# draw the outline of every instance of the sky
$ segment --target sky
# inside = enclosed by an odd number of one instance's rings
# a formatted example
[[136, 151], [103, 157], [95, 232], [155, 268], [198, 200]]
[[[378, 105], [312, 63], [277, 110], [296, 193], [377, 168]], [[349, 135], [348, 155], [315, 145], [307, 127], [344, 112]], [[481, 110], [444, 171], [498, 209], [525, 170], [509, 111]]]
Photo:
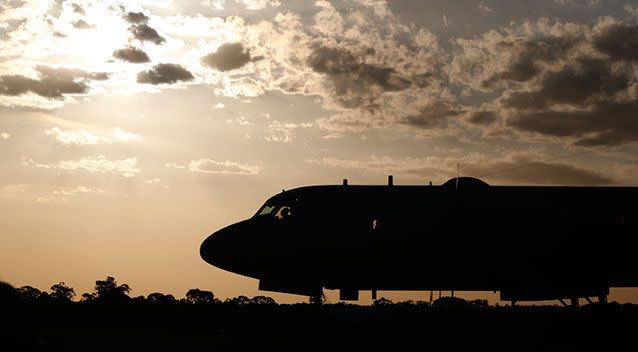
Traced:
[[[95, 281], [109, 275], [132, 287], [134, 296], [160, 291], [182, 297], [189, 288], [209, 289], [219, 298], [258, 295], [257, 282], [212, 267], [199, 258], [199, 245], [211, 232], [251, 216], [267, 198], [285, 189], [314, 184], [339, 184], [344, 177], [352, 184], [383, 184], [392, 173], [396, 184], [439, 184], [457, 175], [480, 177], [490, 184], [634, 186], [638, 184], [638, 57], [638, 1], [573, 0], [395, 1], [369, 0], [311, 1], [259, 0], [66, 0], [36, 1], [4, 0], [0, 5], [0, 279], [17, 286], [29, 285], [44, 289], [63, 280], [80, 294], [91, 291]], [[638, 290], [613, 290], [612, 298], [638, 303]], [[381, 293], [392, 299], [426, 299], [425, 293]], [[304, 301], [303, 297], [272, 294], [280, 302]], [[466, 293], [467, 297], [497, 300], [495, 293]]]

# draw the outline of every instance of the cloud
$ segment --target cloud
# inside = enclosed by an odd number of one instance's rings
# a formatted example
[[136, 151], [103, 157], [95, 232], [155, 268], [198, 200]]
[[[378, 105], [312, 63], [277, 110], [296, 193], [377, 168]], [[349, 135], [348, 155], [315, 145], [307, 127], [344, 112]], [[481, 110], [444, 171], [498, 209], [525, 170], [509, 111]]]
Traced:
[[478, 9], [485, 14], [488, 14], [493, 12], [494, 10], [488, 6], [485, 2], [480, 2], [478, 5]]
[[57, 127], [53, 128], [45, 131], [46, 135], [54, 136], [57, 141], [63, 144], [86, 145], [94, 145], [98, 143], [100, 139], [99, 137], [86, 131], [82, 130], [77, 131], [67, 130], [62, 130]]
[[6, 132], [2, 132], [1, 134], [0, 132], [0, 139], [5, 140], [9, 139], [11, 136], [10, 134]]
[[635, 7], [630, 4], [626, 4], [624, 7], [624, 10], [630, 15], [634, 17], [638, 17], [638, 7]]
[[45, 135], [54, 136], [57, 141], [63, 144], [70, 145], [95, 145], [99, 143], [103, 143], [107, 144], [125, 142], [141, 142], [142, 138], [140, 135], [129, 132], [127, 132], [120, 128], [114, 128], [110, 134], [106, 136], [99, 136], [84, 130], [63, 130], [57, 127], [51, 129], [45, 130]]
[[78, 20], [73, 23], [73, 27], [77, 29], [90, 29], [95, 27], [95, 26], [88, 23], [82, 19]]
[[259, 173], [262, 167], [229, 161], [217, 161], [209, 159], [200, 159], [198, 160], [192, 160], [187, 169], [192, 172], [211, 174], [241, 175], [255, 175]]
[[135, 24], [140, 24], [147, 23], [149, 19], [150, 18], [143, 13], [141, 12], [128, 12], [124, 17], [125, 20], [130, 23]]
[[137, 75], [137, 83], [147, 83], [155, 85], [162, 84], [172, 84], [181, 81], [190, 81], [194, 79], [192, 73], [180, 65], [167, 63], [162, 63], [155, 66], [150, 70], [141, 72]]
[[221, 102], [217, 103], [214, 107], [216, 109], [224, 109], [227, 107], [222, 103]]
[[161, 182], [160, 178], [156, 178], [152, 179], [149, 179], [144, 181], [145, 183], [150, 184], [159, 184]]
[[144, 23], [140, 24], [134, 25], [130, 27], [130, 31], [135, 39], [144, 42], [146, 41], [151, 42], [157, 45], [160, 45], [166, 42], [165, 38], [159, 35], [159, 33], [153, 28]]
[[85, 15], [86, 13], [84, 9], [79, 5], [75, 3], [72, 3], [71, 5], [74, 13], [80, 14], [81, 15]]
[[170, 163], [164, 163], [165, 167], [169, 168], [184, 169], [186, 168], [186, 166], [181, 164], [169, 162]]
[[231, 124], [237, 124], [241, 126], [251, 126], [255, 124], [247, 120], [245, 116], [241, 115], [238, 115], [231, 118], [226, 119], [226, 123]]
[[235, 1], [245, 6], [246, 9], [251, 10], [261, 10], [267, 7], [268, 6], [277, 7], [281, 5], [281, 1], [277, 0], [237, 0]]
[[244, 48], [242, 43], [224, 43], [216, 51], [205, 56], [201, 60], [204, 65], [222, 71], [228, 71], [240, 68], [252, 60], [249, 52]]
[[304, 123], [298, 124], [299, 123], [279, 121], [275, 120], [275, 121], [270, 122], [266, 130], [264, 139], [271, 142], [284, 143], [292, 143], [295, 138], [295, 130], [302, 128], [308, 128], [314, 125], [312, 122], [308, 123]]
[[[492, 184], [528, 184], [551, 185], [606, 185], [615, 183], [614, 179], [597, 171], [583, 168], [569, 164], [564, 164], [539, 160], [534, 156], [522, 153], [513, 153], [503, 157], [491, 157], [475, 154], [464, 159], [461, 164], [461, 169], [464, 176], [480, 177]], [[309, 159], [305, 162], [325, 167], [359, 170], [365, 174], [378, 175], [392, 174], [396, 176], [422, 180], [437, 180], [441, 183], [456, 176], [456, 166], [460, 159], [439, 157], [415, 158], [402, 158], [380, 157], [375, 156], [362, 160], [354, 160], [331, 158]]]
[[634, 66], [638, 59], [638, 25], [621, 22], [612, 18], [601, 18], [592, 26], [574, 23], [551, 22], [545, 19], [532, 23], [527, 21], [521, 28], [505, 27], [476, 39], [456, 41], [463, 49], [462, 53], [456, 56], [448, 69], [452, 80], [477, 90], [499, 94], [497, 98], [486, 104], [491, 107], [487, 110], [480, 108], [465, 108], [469, 115], [468, 121], [476, 125], [483, 125], [489, 131], [494, 123], [502, 119], [504, 127], [531, 138], [540, 136], [560, 139], [565, 143], [589, 147], [624, 144], [638, 140], [638, 119], [630, 112], [638, 107], [638, 74]]
[[111, 133], [106, 139], [108, 141], [112, 143], [121, 142], [141, 142], [143, 138], [139, 135], [131, 132], [127, 132], [120, 128], [115, 128]]
[[67, 201], [72, 198], [75, 198], [81, 195], [92, 194], [102, 194], [106, 192], [100, 188], [93, 188], [82, 186], [78, 186], [74, 188], [69, 187], [59, 188], [52, 191], [50, 195], [37, 198], [36, 203], [49, 203], [59, 201]]
[[108, 160], [103, 156], [98, 156], [96, 157], [90, 156], [88, 157], [84, 157], [79, 160], [67, 160], [52, 164], [43, 164], [37, 163], [30, 159], [21, 161], [23, 166], [31, 166], [39, 168], [52, 169], [58, 169], [70, 171], [80, 170], [84, 170], [91, 173], [117, 173], [128, 178], [133, 177], [142, 171], [137, 167], [137, 158], [129, 158], [121, 160]]
[[0, 95], [16, 96], [31, 92], [46, 98], [53, 99], [60, 99], [67, 94], [84, 94], [88, 92], [89, 88], [88, 82], [95, 80], [104, 80], [108, 78], [108, 74], [104, 73], [88, 73], [82, 70], [66, 68], [61, 67], [57, 68], [46, 66], [36, 66], [39, 78], [32, 78], [21, 75], [4, 75], [0, 76]]
[[205, 0], [201, 2], [202, 5], [210, 7], [216, 10], [224, 10], [225, 0]]
[[149, 56], [142, 50], [135, 47], [129, 46], [124, 48], [116, 50], [113, 54], [113, 57], [127, 62], [134, 63], [145, 63], [150, 62]]
[[632, 24], [613, 21], [603, 21], [597, 25], [594, 29], [593, 46], [601, 52], [607, 55], [613, 60], [638, 61], [638, 24]]

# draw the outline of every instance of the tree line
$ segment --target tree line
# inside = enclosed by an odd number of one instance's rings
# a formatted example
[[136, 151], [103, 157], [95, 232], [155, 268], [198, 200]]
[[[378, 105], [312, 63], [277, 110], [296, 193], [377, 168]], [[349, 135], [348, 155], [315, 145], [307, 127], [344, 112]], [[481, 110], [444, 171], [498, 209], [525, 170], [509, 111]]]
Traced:
[[[73, 288], [62, 282], [52, 285], [49, 292], [30, 286], [23, 286], [15, 289], [6, 284], [6, 292], [14, 293], [17, 299], [25, 303], [64, 304], [136, 303], [155, 304], [206, 304], [243, 305], [278, 305], [273, 298], [265, 296], [257, 296], [250, 298], [243, 295], [223, 300], [216, 298], [213, 292], [196, 288], [189, 289], [186, 293], [184, 298], [177, 298], [171, 294], [156, 292], [151, 293], [146, 296], [130, 296], [131, 288], [127, 283], [119, 284], [114, 277], [108, 276], [103, 280], [96, 280], [93, 292], [89, 293], [84, 293], [78, 296]], [[443, 297], [433, 302], [417, 301], [394, 302], [382, 297], [372, 302], [374, 306], [380, 307], [395, 306], [415, 306], [450, 307], [467, 307], [482, 308], [489, 307], [488, 301], [479, 299], [467, 301], [457, 297]], [[328, 303], [323, 295], [318, 297], [309, 297], [308, 302], [313, 305], [323, 305]]]
[[264, 296], [256, 296], [251, 298], [242, 295], [222, 301], [214, 296], [213, 292], [196, 288], [189, 289], [186, 293], [184, 298], [177, 298], [172, 295], [159, 292], [154, 292], [144, 296], [130, 297], [131, 289], [128, 284], [119, 284], [114, 277], [109, 276], [105, 279], [95, 281], [94, 291], [90, 293], [83, 293], [79, 298], [74, 289], [63, 282], [52, 285], [49, 292], [30, 286], [24, 286], [14, 289], [21, 301], [28, 303], [59, 303], [63, 304], [76, 303], [88, 304], [99, 303], [143, 303], [166, 304], [223, 304], [245, 305], [249, 304], [258, 305], [272, 305], [277, 304], [273, 298]]

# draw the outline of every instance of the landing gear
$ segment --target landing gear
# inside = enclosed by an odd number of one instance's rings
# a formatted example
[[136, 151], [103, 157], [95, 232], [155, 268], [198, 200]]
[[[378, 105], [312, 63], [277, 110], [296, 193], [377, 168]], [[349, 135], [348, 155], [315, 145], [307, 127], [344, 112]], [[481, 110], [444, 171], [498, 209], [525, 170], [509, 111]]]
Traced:
[[609, 296], [606, 294], [602, 294], [598, 296], [598, 302], [602, 304], [606, 304], [608, 301], [607, 297]]
[[574, 297], [570, 298], [570, 303], [569, 305], [561, 298], [557, 300], [564, 306], [567, 307], [567, 306], [574, 307], [579, 307], [580, 303], [579, 302], [579, 298], [577, 297]]

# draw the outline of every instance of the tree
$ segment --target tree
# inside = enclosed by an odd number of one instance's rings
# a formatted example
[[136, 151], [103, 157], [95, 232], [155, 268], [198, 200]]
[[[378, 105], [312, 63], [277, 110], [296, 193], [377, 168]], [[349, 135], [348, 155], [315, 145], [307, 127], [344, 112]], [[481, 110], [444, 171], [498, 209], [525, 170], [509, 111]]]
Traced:
[[250, 302], [251, 304], [262, 305], [274, 305], [277, 303], [276, 302], [273, 298], [264, 296], [256, 296], [252, 298]]
[[309, 296], [309, 303], [312, 304], [317, 305], [321, 305], [325, 303], [325, 296], [322, 294], [318, 295], [315, 295]]
[[393, 304], [394, 303], [390, 300], [383, 297], [381, 297], [373, 302], [373, 305], [376, 306], [389, 306]]
[[215, 297], [213, 293], [214, 292], [202, 290], [196, 288], [194, 289], [189, 289], [186, 295], [186, 299], [187, 303], [192, 304], [208, 304], [215, 303]]
[[81, 297], [81, 302], [91, 302], [96, 300], [97, 296], [95, 293], [83, 293]]
[[35, 302], [43, 298], [43, 292], [38, 289], [31, 286], [23, 286], [19, 288], [18, 287], [17, 291], [21, 298], [26, 302], [31, 302], [29, 303]]
[[231, 299], [226, 299], [225, 303], [228, 303], [236, 305], [246, 305], [251, 303], [251, 299], [246, 296], [242, 295], [239, 296]]
[[129, 286], [125, 284], [118, 285], [116, 281], [113, 277], [108, 276], [105, 280], [97, 280], [95, 285], [95, 289], [96, 299], [103, 301], [112, 302], [119, 302], [126, 301], [131, 298], [127, 295], [131, 290]]
[[51, 291], [50, 297], [54, 300], [60, 302], [71, 302], [74, 296], [76, 295], [73, 288], [66, 286], [65, 282], [61, 282], [50, 287]]
[[165, 294], [157, 292], [148, 295], [146, 300], [151, 303], [173, 303], [177, 302], [174, 296], [170, 294]]

